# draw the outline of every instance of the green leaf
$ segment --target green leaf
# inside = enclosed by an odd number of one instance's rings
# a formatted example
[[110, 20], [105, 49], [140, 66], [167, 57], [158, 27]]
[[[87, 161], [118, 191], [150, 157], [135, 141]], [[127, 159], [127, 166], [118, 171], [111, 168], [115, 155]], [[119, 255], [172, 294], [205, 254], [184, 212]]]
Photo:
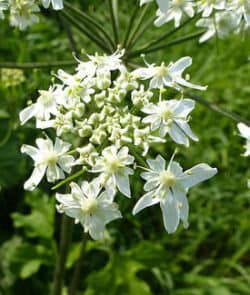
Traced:
[[88, 287], [84, 294], [85, 295], [92, 295], [96, 294], [101, 295], [106, 295], [108, 290], [109, 295], [132, 295], [136, 294], [145, 295], [151, 295], [150, 289], [146, 282], [137, 277], [137, 273], [141, 270], [144, 269], [143, 265], [124, 255], [118, 254], [113, 254], [110, 258], [109, 262], [104, 268], [97, 272], [91, 273], [87, 279], [88, 283]]
[[25, 279], [29, 277], [38, 271], [42, 263], [42, 260], [36, 259], [35, 260], [31, 260], [29, 261], [25, 264], [23, 266], [21, 269], [20, 273], [20, 277], [23, 279]]
[[14, 222], [14, 226], [17, 228], [23, 228], [27, 236], [32, 238], [37, 237], [48, 239], [52, 238], [54, 231], [54, 199], [49, 199], [47, 195], [43, 194], [40, 190], [35, 190], [37, 191], [31, 193], [27, 193], [25, 197], [26, 204], [30, 205], [31, 209], [31, 214], [24, 214], [16, 213], [10, 214]]

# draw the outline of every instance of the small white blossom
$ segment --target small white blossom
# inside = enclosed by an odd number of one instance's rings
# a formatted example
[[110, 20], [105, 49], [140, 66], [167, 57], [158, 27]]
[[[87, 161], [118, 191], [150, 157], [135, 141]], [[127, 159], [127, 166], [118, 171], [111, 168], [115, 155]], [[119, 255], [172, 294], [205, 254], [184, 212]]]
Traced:
[[56, 115], [57, 113], [57, 98], [61, 93], [61, 92], [60, 88], [50, 87], [48, 91], [40, 90], [39, 93], [40, 95], [35, 103], [32, 104], [20, 112], [19, 117], [22, 125], [24, 124], [33, 117], [34, 117], [39, 121], [46, 121], [50, 119], [51, 115], [51, 114]]
[[185, 80], [182, 76], [184, 70], [192, 64], [192, 58], [188, 56], [180, 59], [174, 63], [172, 61], [167, 67], [164, 62], [159, 66], [155, 66], [155, 64], [148, 65], [148, 68], [142, 68], [136, 69], [133, 73], [135, 76], [143, 80], [151, 79], [149, 86], [151, 88], [158, 88], [160, 89], [166, 87], [171, 87], [180, 90], [182, 86], [196, 89], [201, 90], [206, 90], [207, 87], [196, 85], [189, 82]]
[[128, 197], [131, 197], [130, 187], [129, 180], [129, 175], [133, 175], [133, 169], [126, 166], [132, 165], [134, 161], [134, 157], [128, 154], [129, 148], [124, 146], [118, 151], [117, 146], [109, 146], [102, 151], [102, 156], [97, 159], [96, 163], [92, 168], [91, 172], [100, 173], [100, 178], [102, 183], [105, 187], [108, 192], [112, 194], [116, 191], [116, 186], [119, 191]]
[[160, 101], [157, 105], [152, 103], [142, 108], [143, 113], [150, 114], [141, 121], [150, 124], [152, 132], [159, 129], [161, 138], [163, 137], [168, 133], [175, 142], [179, 144], [183, 144], [188, 147], [189, 145], [189, 136], [193, 141], [198, 141], [198, 139], [193, 133], [190, 128], [188, 124], [188, 116], [195, 106], [195, 102], [191, 99], [187, 99], [177, 100], [173, 99], [173, 100], [164, 101]]
[[213, 10], [224, 10], [226, 6], [226, 1], [224, 0], [200, 0], [199, 2], [198, 0], [197, 7], [198, 7], [197, 12], [202, 12], [202, 17], [208, 17], [212, 14]]
[[53, 142], [49, 138], [45, 139], [39, 138], [35, 141], [38, 148], [28, 145], [23, 145], [21, 148], [21, 152], [29, 155], [34, 161], [34, 165], [35, 167], [29, 179], [25, 182], [24, 186], [25, 190], [34, 190], [40, 182], [45, 174], [45, 172], [48, 182], [53, 182], [59, 179], [63, 179], [65, 177], [64, 170], [66, 173], [70, 173], [73, 165], [74, 165], [74, 157], [66, 154], [72, 144], [67, 143], [57, 138], [53, 147]]
[[108, 195], [106, 191], [101, 192], [102, 187], [101, 187], [99, 182], [96, 179], [89, 183], [85, 181], [81, 183], [81, 187], [73, 182], [70, 184], [71, 188], [71, 194], [62, 194], [56, 193], [56, 199], [61, 204], [56, 207], [60, 213], [65, 213], [70, 217], [74, 218], [76, 223], [80, 222], [84, 229], [84, 232], [89, 233], [92, 238], [96, 240], [103, 238], [105, 227], [105, 225], [114, 220], [122, 217], [117, 204], [113, 202], [113, 196]]
[[17, 27], [21, 30], [24, 30], [29, 26], [33, 24], [38, 22], [39, 20], [38, 16], [35, 13], [39, 12], [40, 10], [35, 0], [9, 0], [10, 12], [10, 24], [15, 27]]
[[59, 10], [63, 9], [63, 0], [41, 0], [42, 4], [45, 8], [48, 8], [50, 4], [51, 2], [52, 4], [52, 6], [54, 10]]
[[169, 2], [169, 8], [165, 11], [159, 9], [157, 12], [157, 18], [155, 22], [153, 23], [157, 26], [160, 26], [174, 19], [175, 27], [179, 27], [180, 25], [181, 19], [184, 12], [188, 17], [192, 18], [193, 17], [195, 12], [193, 6], [194, 8], [194, 4], [192, 0], [173, 0]]
[[8, 8], [8, 2], [5, 0], [0, 0], [0, 19], [4, 19], [4, 15], [3, 11], [7, 10]]
[[171, 160], [166, 169], [166, 161], [159, 155], [158, 155], [155, 160], [146, 160], [151, 170], [148, 172], [141, 173], [141, 177], [146, 180], [144, 187], [144, 189], [147, 193], [142, 196], [136, 204], [133, 210], [133, 214], [135, 214], [147, 207], [160, 203], [165, 228], [168, 233], [174, 233], [176, 230], [181, 219], [185, 228], [188, 227], [188, 221], [189, 207], [186, 195], [189, 189], [195, 185], [214, 176], [217, 172], [217, 168], [212, 168], [206, 164], [199, 164], [184, 172], [181, 167], [177, 162]]
[[200, 37], [199, 42], [202, 43], [206, 41], [212, 37], [216, 35], [220, 38], [224, 38], [228, 36], [236, 29], [239, 24], [239, 20], [237, 14], [233, 12], [225, 11], [221, 12], [217, 12], [213, 17], [209, 18], [203, 18], [197, 21], [196, 25], [200, 27], [204, 27], [208, 30]]
[[237, 126], [241, 136], [246, 139], [246, 143], [245, 148], [246, 149], [244, 154], [243, 154], [245, 157], [250, 156], [250, 127], [249, 127], [243, 123], [238, 123]]

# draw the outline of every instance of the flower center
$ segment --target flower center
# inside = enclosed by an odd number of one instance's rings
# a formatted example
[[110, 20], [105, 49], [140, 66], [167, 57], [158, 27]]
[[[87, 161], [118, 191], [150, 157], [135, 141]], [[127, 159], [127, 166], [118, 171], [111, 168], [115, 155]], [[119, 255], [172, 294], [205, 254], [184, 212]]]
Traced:
[[173, 118], [173, 113], [171, 109], [167, 106], [166, 105], [162, 105], [161, 108], [160, 112], [160, 116], [166, 121], [174, 119]]
[[39, 98], [38, 99], [38, 100], [41, 104], [45, 106], [49, 106], [53, 100], [53, 98], [51, 94], [52, 93], [50, 93], [47, 91], [40, 91], [40, 95], [41, 94]]
[[84, 213], [93, 214], [97, 207], [98, 203], [96, 199], [94, 198], [89, 198], [87, 199], [82, 201], [81, 208], [81, 209]]
[[44, 161], [43, 162], [48, 165], [53, 165], [57, 162], [58, 158], [57, 154], [53, 151], [51, 151], [47, 153], [46, 154], [44, 158]]
[[176, 178], [174, 174], [169, 171], [165, 171], [167, 170], [160, 172], [160, 180], [161, 184], [165, 186], [170, 187], [174, 185], [176, 181]]
[[113, 159], [109, 159], [109, 161], [107, 163], [108, 172], [112, 174], [113, 173], [119, 169], [117, 168], [121, 168], [122, 166], [122, 164], [120, 160], [115, 158]]
[[161, 65], [162, 66], [156, 67], [156, 76], [159, 77], [163, 77], [167, 75], [168, 73], [168, 69], [163, 62]]

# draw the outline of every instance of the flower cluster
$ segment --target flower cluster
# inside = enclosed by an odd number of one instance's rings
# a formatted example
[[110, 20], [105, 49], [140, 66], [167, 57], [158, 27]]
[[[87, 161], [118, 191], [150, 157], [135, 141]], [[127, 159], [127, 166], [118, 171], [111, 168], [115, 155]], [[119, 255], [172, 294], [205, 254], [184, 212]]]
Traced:
[[63, 0], [0, 0], [0, 19], [4, 19], [4, 11], [9, 10], [8, 14], [10, 23], [11, 26], [19, 28], [20, 30], [24, 30], [31, 25], [38, 22], [39, 18], [37, 14], [40, 10], [39, 5], [41, 5], [45, 8], [48, 8], [51, 4], [54, 10], [58, 10], [63, 9]]
[[[160, 26], [168, 22], [174, 21], [174, 27], [180, 27], [182, 18], [185, 17], [191, 18], [198, 14], [200, 18], [195, 24], [199, 27], [205, 28], [205, 32], [201, 37], [199, 41], [204, 42], [215, 35], [222, 39], [232, 33], [239, 33], [246, 30], [249, 30], [250, 24], [250, 4], [249, 0], [201, 0], [197, 1], [189, 0], [157, 0], [159, 9], [157, 10], [155, 24], [156, 26]], [[142, 5], [153, 0], [149, 1], [141, 0], [140, 3]]]
[[[181, 219], [187, 227], [188, 221], [188, 203], [185, 195], [192, 186], [215, 175], [217, 170], [205, 164], [200, 164], [184, 172], [177, 162], [171, 160], [167, 167], [164, 159], [159, 154], [154, 161], [150, 159], [150, 154], [156, 144], [162, 144], [171, 138], [175, 143], [188, 147], [191, 140], [199, 140], [189, 127], [190, 113], [195, 106], [195, 102], [188, 98], [183, 98], [183, 89], [187, 87], [202, 90], [207, 88], [188, 82], [183, 76], [184, 70], [193, 63], [191, 57], [184, 57], [175, 62], [160, 65], [150, 64], [130, 72], [123, 63], [124, 50], [119, 49], [111, 56], [88, 55], [88, 61], [78, 61], [75, 73], [70, 74], [62, 70], [58, 71], [56, 75], [58, 82], [53, 84], [48, 90], [40, 90], [38, 100], [20, 112], [20, 120], [22, 124], [35, 117], [36, 127], [43, 130], [49, 129], [50, 134], [55, 134], [55, 145], [49, 137], [36, 139], [37, 148], [24, 144], [21, 150], [34, 160], [34, 170], [31, 176], [25, 183], [25, 189], [32, 190], [37, 186], [45, 175], [49, 183], [65, 178], [65, 174], [71, 174], [70, 179], [84, 175], [86, 180], [79, 185], [73, 181], [70, 185], [72, 191], [67, 194], [56, 194], [59, 212], [63, 212], [82, 224], [84, 231], [89, 233], [95, 240], [101, 238], [106, 224], [113, 220], [122, 216], [114, 199], [118, 192], [130, 199], [133, 195], [130, 185], [130, 178], [138, 168], [144, 171], [141, 175], [142, 179], [146, 180], [144, 187], [145, 193], [132, 211], [135, 214], [144, 208], [160, 202], [165, 228], [170, 233], [175, 231]], [[165, 99], [169, 87], [176, 93], [181, 93], [181, 98]], [[66, 178], [63, 183], [67, 182]]]
[[23, 71], [19, 69], [12, 69], [2, 68], [0, 72], [0, 83], [3, 87], [7, 88], [10, 87], [14, 87], [19, 85], [25, 81], [25, 79], [26, 79]]
[[[246, 143], [244, 147], [245, 147], [245, 151], [243, 155], [243, 156], [248, 157], [250, 156], [250, 127], [249, 127], [243, 123], [238, 123], [237, 126], [241, 136], [242, 137], [246, 139]], [[250, 188], [250, 178], [248, 181], [248, 188]]]

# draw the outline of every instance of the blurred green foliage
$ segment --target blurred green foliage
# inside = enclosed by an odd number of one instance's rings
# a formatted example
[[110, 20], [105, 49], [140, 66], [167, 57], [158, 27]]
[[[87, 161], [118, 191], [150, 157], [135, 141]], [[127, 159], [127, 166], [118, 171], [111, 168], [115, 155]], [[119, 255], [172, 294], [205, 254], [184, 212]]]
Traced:
[[[237, 134], [236, 123], [199, 105], [192, 114], [191, 126], [200, 139], [198, 143], [192, 144], [189, 149], [181, 148], [176, 158], [186, 169], [200, 162], [206, 162], [218, 168], [219, 172], [215, 178], [191, 190], [189, 194], [190, 208], [190, 226], [187, 231], [180, 227], [175, 235], [169, 235], [164, 231], [159, 208], [149, 208], [134, 218], [131, 214], [132, 205], [139, 196], [141, 188], [136, 180], [132, 185], [134, 200], [131, 204], [127, 199], [117, 198], [125, 218], [109, 225], [109, 232], [103, 242], [89, 241], [84, 260], [80, 294], [93, 295], [111, 294], [142, 295], [152, 294], [187, 295], [250, 295], [250, 193], [246, 186], [249, 159], [241, 157], [244, 141]], [[23, 294], [48, 294], [56, 258], [60, 217], [55, 212], [55, 203], [54, 198], [46, 184], [41, 184], [41, 189], [33, 193], [24, 193], [22, 185], [31, 171], [30, 162], [20, 154], [19, 150], [22, 143], [33, 143], [37, 133], [32, 122], [23, 127], [19, 126], [18, 113], [26, 105], [27, 101], [36, 99], [38, 89], [48, 89], [51, 77], [50, 69], [36, 70], [24, 70], [26, 80], [18, 86], [8, 88], [0, 81], [0, 190], [1, 211], [0, 216], [0, 294], [6, 295]], [[195, 40], [147, 55], [147, 60], [156, 62], [176, 60], [182, 56], [189, 55], [193, 57], [191, 72], [192, 81], [209, 86], [208, 90], [202, 94], [207, 100], [233, 111], [249, 119], [250, 75], [250, 64], [248, 57], [250, 50], [250, 41], [233, 36], [227, 40], [212, 40], [202, 45]], [[70, 44], [62, 26], [55, 15], [46, 15], [40, 24], [36, 25], [26, 32], [13, 31], [7, 24], [1, 22], [0, 41], [0, 60], [18, 62], [68, 60], [72, 59]], [[72, 270], [80, 252], [80, 242], [82, 234], [80, 226], [75, 226], [67, 262], [66, 285], [70, 280]], [[100, 1], [84, 1], [82, 8], [99, 17], [110, 30], [108, 11]], [[93, 53], [96, 49], [91, 43], [74, 31], [77, 48], [88, 48], [88, 53]], [[161, 32], [170, 29], [168, 24], [160, 29], [153, 28], [145, 33], [139, 44], [143, 44]], [[132, 6], [128, 5], [121, 8], [121, 29], [125, 28]], [[156, 147], [167, 157], [171, 156], [173, 148], [169, 142], [165, 147]], [[185, 28], [175, 35], [180, 36], [190, 29]], [[140, 57], [135, 62], [142, 63]]]

